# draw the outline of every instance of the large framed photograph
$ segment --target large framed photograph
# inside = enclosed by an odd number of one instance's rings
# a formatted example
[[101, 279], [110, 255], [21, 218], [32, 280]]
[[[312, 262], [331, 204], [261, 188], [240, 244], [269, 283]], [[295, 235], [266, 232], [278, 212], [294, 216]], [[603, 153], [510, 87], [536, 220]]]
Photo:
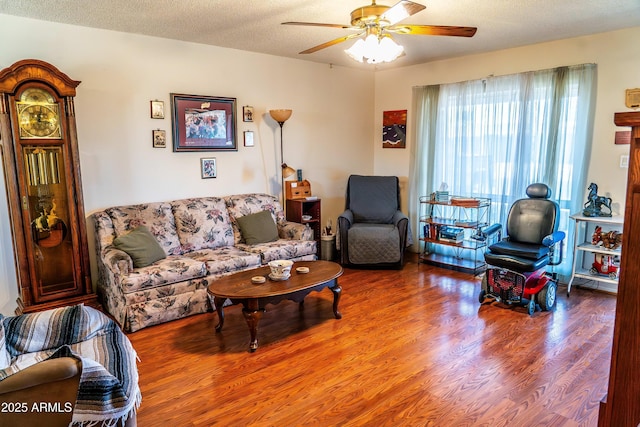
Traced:
[[236, 98], [217, 97], [179, 94], [171, 93], [171, 100], [173, 119], [173, 152], [192, 151], [237, 151], [236, 126]]
[[201, 179], [216, 178], [217, 176], [217, 171], [216, 158], [201, 158]]

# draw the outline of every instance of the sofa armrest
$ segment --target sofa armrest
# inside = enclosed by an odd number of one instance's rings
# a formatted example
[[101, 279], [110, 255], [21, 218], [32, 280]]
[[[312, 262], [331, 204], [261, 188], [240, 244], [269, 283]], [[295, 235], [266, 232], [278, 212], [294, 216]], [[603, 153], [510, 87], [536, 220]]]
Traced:
[[102, 256], [104, 265], [115, 274], [120, 275], [127, 275], [132, 272], [134, 267], [132, 259], [127, 253], [112, 246], [111, 246], [103, 251]]
[[283, 239], [294, 240], [314, 240], [313, 231], [307, 224], [302, 224], [294, 222], [288, 221], [282, 221], [278, 226], [278, 231], [279, 237]]

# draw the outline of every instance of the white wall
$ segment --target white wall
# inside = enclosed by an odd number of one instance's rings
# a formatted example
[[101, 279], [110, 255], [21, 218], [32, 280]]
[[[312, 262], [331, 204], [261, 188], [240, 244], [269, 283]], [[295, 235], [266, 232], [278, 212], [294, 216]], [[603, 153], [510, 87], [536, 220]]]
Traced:
[[[82, 81], [77, 90], [76, 107], [83, 189], [86, 214], [115, 205], [209, 195], [225, 195], [249, 192], [279, 193], [279, 126], [267, 116], [270, 108], [292, 108], [293, 114], [284, 126], [285, 162], [303, 171], [304, 178], [310, 180], [313, 194], [322, 198], [322, 219], [332, 218], [334, 223], [344, 207], [344, 193], [349, 173], [373, 173], [373, 72], [345, 68], [203, 45], [0, 15], [0, 70], [26, 57], [48, 61], [73, 79]], [[237, 97], [238, 117], [237, 128], [238, 152], [172, 153], [170, 93]], [[16, 306], [17, 289], [4, 184], [0, 184], [0, 313], [11, 314]], [[200, 157], [217, 157], [218, 178], [200, 179]], [[164, 120], [151, 120], [149, 100], [164, 100], [166, 116]], [[167, 131], [168, 148], [152, 148], [151, 131], [159, 128]], [[254, 123], [241, 122], [242, 105], [255, 107]], [[243, 147], [242, 134], [246, 130], [254, 131], [255, 147]]]
[[[620, 156], [629, 153], [629, 145], [614, 145], [615, 130], [629, 130], [616, 127], [613, 122], [614, 113], [628, 110], [624, 104], [625, 89], [640, 87], [640, 27], [630, 29], [534, 45], [395, 69], [377, 72], [375, 76], [375, 129], [381, 129], [383, 110], [408, 109], [408, 129], [413, 125], [412, 109], [412, 87], [478, 79], [491, 75], [502, 75], [548, 68], [585, 63], [598, 63], [597, 107], [595, 113], [593, 148], [589, 164], [588, 181], [599, 184], [599, 193], [612, 197], [614, 202], [614, 214], [624, 214], [627, 169], [619, 168]], [[410, 161], [411, 134], [409, 130], [406, 150], [382, 149], [379, 130], [374, 136], [374, 170], [376, 174], [387, 174], [408, 177]]]

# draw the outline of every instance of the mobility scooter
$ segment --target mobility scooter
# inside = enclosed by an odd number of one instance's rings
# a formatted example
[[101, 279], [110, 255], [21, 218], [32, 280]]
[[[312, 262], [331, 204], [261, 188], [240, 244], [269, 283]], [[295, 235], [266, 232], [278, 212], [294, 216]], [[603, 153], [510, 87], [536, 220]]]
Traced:
[[511, 207], [507, 218], [506, 231], [507, 237], [490, 246], [484, 255], [487, 266], [479, 296], [480, 304], [489, 299], [509, 304], [526, 305], [529, 314], [533, 315], [538, 305], [544, 311], [552, 310], [555, 305], [557, 289], [557, 274], [547, 272], [546, 267], [561, 264], [565, 232], [558, 231], [560, 210], [558, 204], [550, 199], [551, 191], [547, 184], [536, 183], [528, 186], [526, 192], [527, 198], [517, 200]]

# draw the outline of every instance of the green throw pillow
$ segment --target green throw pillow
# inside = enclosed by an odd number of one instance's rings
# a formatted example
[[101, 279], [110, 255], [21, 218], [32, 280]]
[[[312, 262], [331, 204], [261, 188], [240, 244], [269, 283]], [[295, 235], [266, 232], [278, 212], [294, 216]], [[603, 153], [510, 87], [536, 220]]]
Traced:
[[156, 239], [145, 226], [139, 226], [130, 232], [114, 239], [113, 244], [116, 248], [126, 252], [132, 259], [135, 268], [144, 267], [149, 265], [161, 259], [166, 258], [166, 254]]
[[279, 239], [277, 227], [270, 212], [268, 211], [261, 211], [261, 212], [244, 216], [237, 218], [238, 226], [245, 243], [252, 245], [253, 244], [271, 242]]

